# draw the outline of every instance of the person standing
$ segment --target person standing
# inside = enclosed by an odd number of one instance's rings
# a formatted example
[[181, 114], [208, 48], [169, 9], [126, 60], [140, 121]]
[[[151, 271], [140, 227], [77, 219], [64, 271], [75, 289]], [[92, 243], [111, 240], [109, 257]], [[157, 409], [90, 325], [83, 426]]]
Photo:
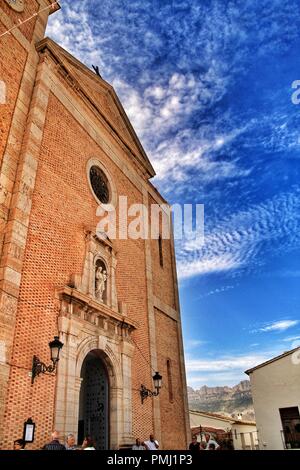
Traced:
[[51, 436], [52, 436], [52, 438], [51, 442], [45, 445], [42, 449], [43, 450], [66, 450], [65, 446], [59, 442], [59, 433], [58, 431], [54, 431]]
[[24, 450], [25, 448], [26, 442], [22, 439], [17, 439], [16, 441], [15, 439], [13, 446], [13, 450]]
[[66, 450], [76, 450], [77, 448], [76, 444], [75, 443], [75, 438], [73, 434], [71, 432], [69, 435], [68, 433], [66, 444]]
[[91, 436], [86, 436], [83, 441], [82, 448], [84, 450], [96, 450], [95, 448], [93, 438], [92, 440]]
[[136, 440], [136, 444], [132, 446], [132, 450], [145, 450], [145, 448], [144, 443], [140, 440], [142, 439], [138, 438]]
[[[205, 437], [207, 443], [206, 448], [206, 450], [220, 450], [220, 446], [214, 438], [212, 438], [210, 434], [206, 434]], [[214, 446], [213, 448], [211, 445], [211, 449], [209, 448], [212, 443]]]
[[189, 446], [189, 450], [193, 452], [197, 452], [200, 451], [200, 444], [197, 440], [197, 436], [195, 435], [193, 436], [192, 437], [192, 441]]
[[149, 440], [144, 442], [145, 446], [147, 450], [157, 450], [159, 448], [159, 444], [157, 440], [156, 441], [153, 434], [150, 434]]

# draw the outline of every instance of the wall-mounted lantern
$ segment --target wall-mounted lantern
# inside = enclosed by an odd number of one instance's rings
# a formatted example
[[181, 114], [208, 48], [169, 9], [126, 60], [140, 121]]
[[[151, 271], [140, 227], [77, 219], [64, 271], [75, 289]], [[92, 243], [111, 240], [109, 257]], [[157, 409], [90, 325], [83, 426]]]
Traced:
[[159, 395], [159, 392], [162, 385], [162, 376], [158, 373], [160, 372], [156, 372], [154, 376], [153, 375], [153, 379], [155, 390], [156, 391], [152, 391], [148, 389], [143, 385], [141, 385], [140, 393], [141, 397], [142, 404], [147, 397], [151, 397]]
[[48, 366], [47, 366], [42, 362], [40, 360], [37, 356], [33, 355], [32, 372], [32, 385], [34, 382], [35, 377], [42, 373], [47, 373], [45, 372], [51, 373], [55, 371], [57, 362], [59, 361], [59, 357], [60, 351], [63, 347], [63, 343], [60, 341], [58, 336], [55, 336], [53, 341], [50, 342], [49, 345], [51, 353], [51, 359], [52, 363]]

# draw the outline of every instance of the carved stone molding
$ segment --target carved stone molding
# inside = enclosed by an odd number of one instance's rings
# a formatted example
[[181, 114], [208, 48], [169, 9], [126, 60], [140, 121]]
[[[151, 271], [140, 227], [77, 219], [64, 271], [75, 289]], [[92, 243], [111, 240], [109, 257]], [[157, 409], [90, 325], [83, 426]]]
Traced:
[[130, 337], [132, 331], [137, 328], [137, 323], [125, 316], [113, 310], [105, 304], [98, 302], [90, 296], [81, 292], [76, 289], [67, 286], [57, 291], [58, 296], [61, 302], [60, 316], [71, 320], [75, 320], [80, 323], [89, 324], [99, 334], [120, 339], [121, 338], [125, 339]]

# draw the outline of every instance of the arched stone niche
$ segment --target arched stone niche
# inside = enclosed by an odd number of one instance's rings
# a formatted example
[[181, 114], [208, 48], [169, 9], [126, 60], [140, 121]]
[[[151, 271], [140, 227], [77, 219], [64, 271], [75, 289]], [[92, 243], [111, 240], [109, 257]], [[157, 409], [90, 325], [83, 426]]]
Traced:
[[[71, 285], [79, 291], [89, 296], [95, 300], [106, 305], [115, 311], [118, 311], [118, 303], [116, 287], [116, 269], [117, 263], [116, 254], [111, 241], [104, 233], [101, 238], [90, 230], [86, 230], [86, 248], [82, 275], [73, 275], [71, 279]], [[101, 289], [101, 282], [103, 285]]]

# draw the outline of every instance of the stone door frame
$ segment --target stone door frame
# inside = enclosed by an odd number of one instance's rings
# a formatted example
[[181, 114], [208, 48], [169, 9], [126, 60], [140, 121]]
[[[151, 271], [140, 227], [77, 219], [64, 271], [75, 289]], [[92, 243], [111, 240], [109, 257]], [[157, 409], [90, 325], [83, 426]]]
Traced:
[[[115, 335], [109, 336], [96, 331], [92, 334], [91, 328], [78, 319], [71, 319], [62, 316], [59, 320], [60, 339], [64, 344], [58, 365], [56, 390], [54, 428], [61, 433], [61, 439], [66, 438], [67, 434], [73, 433], [77, 441], [78, 431], [79, 401], [82, 380], [80, 376], [83, 362], [88, 353], [97, 350], [107, 370], [109, 385], [109, 433], [108, 440], [110, 449], [118, 449], [124, 445], [132, 444], [133, 440], [132, 431], [132, 418], [131, 363], [134, 347], [128, 339], [120, 337], [117, 342]], [[91, 330], [83, 332], [83, 325], [85, 330]]]

